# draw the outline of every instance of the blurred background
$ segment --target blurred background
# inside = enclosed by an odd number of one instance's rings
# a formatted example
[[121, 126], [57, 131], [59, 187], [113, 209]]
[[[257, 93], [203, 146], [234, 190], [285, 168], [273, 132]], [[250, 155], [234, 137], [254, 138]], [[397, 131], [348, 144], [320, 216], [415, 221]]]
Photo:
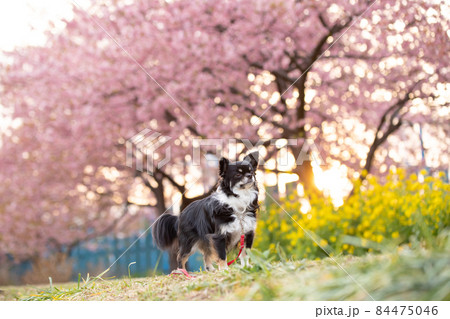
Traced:
[[[110, 274], [142, 276], [171, 271], [174, 253], [163, 253], [154, 248], [149, 227], [162, 212], [178, 213], [193, 201], [211, 193], [217, 181], [217, 161], [221, 155], [237, 160], [250, 151], [258, 150], [262, 159], [258, 176], [262, 201], [255, 248], [295, 259], [314, 259], [334, 255], [361, 255], [393, 248], [431, 245], [450, 227], [449, 156], [450, 127], [449, 4], [444, 1], [344, 1], [244, 0], [235, 2], [114, 0], [104, 1], [20, 0], [0, 3], [0, 215], [0, 285], [47, 282], [50, 275], [54, 281], [75, 280], [79, 275], [100, 273], [112, 264]], [[169, 139], [155, 150], [141, 144], [145, 128]], [[188, 264], [192, 271], [202, 268], [201, 256], [195, 254]], [[162, 163], [170, 152], [170, 160], [147, 171], [139, 163]], [[194, 149], [201, 150], [201, 162], [195, 162]]]

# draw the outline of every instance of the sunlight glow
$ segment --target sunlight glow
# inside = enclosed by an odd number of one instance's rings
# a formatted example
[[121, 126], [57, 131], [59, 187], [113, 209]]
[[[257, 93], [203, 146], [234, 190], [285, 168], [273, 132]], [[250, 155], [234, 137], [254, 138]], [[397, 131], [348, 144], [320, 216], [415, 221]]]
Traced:
[[332, 201], [334, 206], [338, 207], [344, 204], [344, 199], [351, 190], [352, 186], [351, 182], [347, 177], [347, 167], [343, 165], [336, 161], [332, 165], [331, 169], [324, 170], [313, 162], [312, 166], [313, 168], [314, 178], [317, 188], [323, 192], [325, 196], [329, 196]]

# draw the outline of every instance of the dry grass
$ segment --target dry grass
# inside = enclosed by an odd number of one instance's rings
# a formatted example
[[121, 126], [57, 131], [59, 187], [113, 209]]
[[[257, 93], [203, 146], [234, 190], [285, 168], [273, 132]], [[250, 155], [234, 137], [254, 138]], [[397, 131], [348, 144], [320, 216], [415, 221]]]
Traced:
[[48, 282], [50, 276], [54, 282], [66, 282], [70, 280], [72, 276], [73, 262], [69, 259], [67, 255], [62, 253], [57, 253], [49, 257], [43, 258], [35, 259], [32, 264], [32, 269], [27, 272], [22, 278], [22, 282], [25, 284], [42, 284]]
[[[243, 268], [235, 264], [228, 271], [205, 273], [197, 273], [196, 279], [188, 280], [183, 277], [170, 277], [166, 275], [144, 278], [103, 279], [99, 277], [90, 278], [84, 282], [38, 287], [1, 287], [0, 300], [160, 300], [371, 300], [370, 296], [339, 268], [333, 260], [325, 259], [318, 261], [294, 261], [270, 262], [267, 255], [252, 251], [253, 268]], [[340, 257], [336, 259], [370, 294], [375, 300], [450, 300], [450, 257], [448, 250], [431, 252], [424, 250], [404, 250], [398, 253], [379, 255], [367, 255], [363, 257]]]

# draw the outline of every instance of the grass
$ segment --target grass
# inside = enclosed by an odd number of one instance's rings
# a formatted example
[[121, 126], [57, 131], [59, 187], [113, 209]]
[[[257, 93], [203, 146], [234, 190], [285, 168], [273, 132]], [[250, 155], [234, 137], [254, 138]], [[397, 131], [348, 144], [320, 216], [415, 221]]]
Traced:
[[255, 251], [251, 252], [253, 268], [245, 268], [235, 264], [228, 271], [198, 272], [194, 280], [188, 280], [182, 277], [170, 277], [166, 275], [141, 278], [105, 279], [105, 274], [80, 280], [76, 283], [52, 284], [43, 287], [0, 287], [0, 300], [371, 300], [371, 296], [376, 300], [450, 300], [450, 253], [446, 250], [428, 250], [421, 248], [411, 249], [406, 246], [393, 253], [374, 255], [369, 254], [363, 257], [339, 256], [334, 258], [366, 291], [362, 288], [329, 258], [318, 261], [305, 260], [297, 261], [285, 260], [280, 253], [281, 261], [272, 261], [268, 254]]

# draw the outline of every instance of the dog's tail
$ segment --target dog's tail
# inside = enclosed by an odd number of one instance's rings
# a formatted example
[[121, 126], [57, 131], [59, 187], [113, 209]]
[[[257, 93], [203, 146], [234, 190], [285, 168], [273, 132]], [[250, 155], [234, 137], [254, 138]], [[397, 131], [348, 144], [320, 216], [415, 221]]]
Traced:
[[170, 214], [164, 214], [157, 220], [153, 226], [152, 233], [154, 241], [158, 247], [162, 250], [166, 250], [170, 248], [174, 242], [177, 237], [178, 220], [178, 216]]

